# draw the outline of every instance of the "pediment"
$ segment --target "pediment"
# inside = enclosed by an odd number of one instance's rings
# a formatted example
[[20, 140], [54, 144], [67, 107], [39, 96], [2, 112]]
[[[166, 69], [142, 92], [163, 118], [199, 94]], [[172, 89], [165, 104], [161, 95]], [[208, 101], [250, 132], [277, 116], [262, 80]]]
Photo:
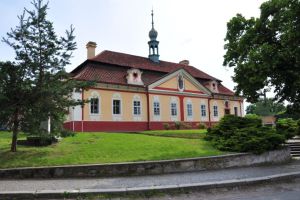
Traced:
[[149, 85], [149, 90], [154, 91], [161, 91], [177, 93], [185, 93], [202, 95], [206, 96], [211, 95], [211, 93], [206, 87], [201, 84], [190, 74], [183, 69], [181, 69], [169, 74], [157, 81]]

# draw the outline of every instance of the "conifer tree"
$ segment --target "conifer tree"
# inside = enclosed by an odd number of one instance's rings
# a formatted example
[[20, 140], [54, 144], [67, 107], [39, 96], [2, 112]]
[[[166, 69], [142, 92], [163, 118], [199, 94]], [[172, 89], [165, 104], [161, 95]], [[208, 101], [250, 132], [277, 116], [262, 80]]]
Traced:
[[74, 89], [84, 88], [86, 84], [72, 80], [69, 75], [65, 70], [65, 66], [69, 64], [72, 53], [76, 48], [74, 33], [74, 29], [72, 26], [66, 32], [65, 37], [58, 37], [54, 30], [53, 24], [47, 18], [48, 3], [44, 3], [43, 0], [32, 0], [33, 10], [29, 10], [25, 8], [23, 14], [19, 17], [19, 25], [7, 33], [7, 37], [3, 38], [4, 42], [14, 49], [16, 56], [14, 62], [4, 62], [0, 63], [0, 72], [1, 76], [0, 85], [0, 122], [7, 124], [13, 132], [11, 151], [15, 152], [18, 132], [21, 130], [30, 131], [43, 131], [39, 129], [41, 121], [45, 121], [49, 117], [57, 124], [62, 123], [68, 107], [84, 103], [82, 102], [76, 102], [71, 99], [71, 94]]

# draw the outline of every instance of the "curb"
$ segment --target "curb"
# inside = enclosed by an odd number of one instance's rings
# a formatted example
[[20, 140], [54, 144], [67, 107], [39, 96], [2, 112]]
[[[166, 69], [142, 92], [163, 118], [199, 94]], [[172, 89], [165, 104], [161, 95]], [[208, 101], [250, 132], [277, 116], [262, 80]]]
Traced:
[[163, 174], [185, 172], [209, 170], [222, 169], [236, 167], [256, 166], [259, 165], [284, 163], [291, 160], [290, 149], [288, 148], [282, 148], [284, 149], [269, 151], [258, 155], [247, 153], [241, 153], [217, 156], [204, 157], [180, 159], [155, 161], [135, 162], [119, 163], [103, 164], [81, 165], [54, 166], [50, 167], [32, 167], [22, 168], [0, 169], [0, 179], [32, 179], [55, 178], [75, 178], [98, 177], [136, 176]]
[[52, 190], [30, 191], [16, 191], [0, 192], [0, 199], [38, 199], [61, 198], [72, 198], [90, 196], [97, 195], [106, 196], [119, 196], [134, 195], [149, 194], [153, 194], [161, 192], [167, 193], [173, 192], [196, 191], [215, 189], [221, 189], [219, 188], [229, 189], [237, 187], [252, 186], [259, 184], [266, 184], [277, 183], [281, 181], [291, 181], [300, 178], [300, 170], [299, 172], [295, 172], [279, 174], [269, 176], [252, 178], [240, 179], [229, 180], [214, 182], [199, 183], [187, 184], [171, 185], [159, 186], [143, 187], [125, 188], [101, 189], [93, 189], [71, 190]]

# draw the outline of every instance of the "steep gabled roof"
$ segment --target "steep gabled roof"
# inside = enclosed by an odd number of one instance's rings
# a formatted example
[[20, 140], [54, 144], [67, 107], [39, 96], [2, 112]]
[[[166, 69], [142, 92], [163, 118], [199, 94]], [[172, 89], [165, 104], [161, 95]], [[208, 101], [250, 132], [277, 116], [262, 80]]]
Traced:
[[[149, 59], [144, 57], [138, 56], [122, 53], [105, 50], [91, 59], [89, 60], [104, 63], [121, 66], [132, 68], [137, 68], [143, 70], [155, 71], [160, 72], [169, 73], [177, 70], [182, 68], [184, 69], [191, 74], [196, 78], [211, 80], [216, 80], [220, 81], [220, 80], [214, 77], [209, 75], [202, 71], [192, 66], [188, 65], [183, 65], [183, 64], [161, 61], [158, 63], [153, 62]], [[74, 69], [71, 73], [72, 73], [78, 70]]]
[[[128, 69], [135, 68], [142, 70], [143, 72], [142, 78], [143, 82], [146, 86], [162, 78], [168, 74], [181, 69], [185, 70], [201, 83], [204, 83], [211, 80], [215, 80], [221, 83], [221, 80], [209, 75], [202, 71], [192, 66], [176, 63], [161, 61], [158, 63], [153, 62], [147, 58], [128, 54], [110, 51], [106, 50], [92, 58], [87, 60], [83, 63], [74, 69], [71, 73], [75, 79], [80, 80], [94, 81], [101, 82], [118, 84], [127, 85], [127, 81], [126, 78]], [[234, 93], [221, 84], [219, 86], [219, 93], [227, 95], [234, 95]]]

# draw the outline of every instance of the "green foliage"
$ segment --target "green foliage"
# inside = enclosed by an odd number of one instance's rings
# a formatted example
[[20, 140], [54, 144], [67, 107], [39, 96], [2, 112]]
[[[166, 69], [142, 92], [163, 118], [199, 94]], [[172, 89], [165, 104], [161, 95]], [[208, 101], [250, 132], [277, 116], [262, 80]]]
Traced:
[[65, 129], [63, 129], [62, 131], [61, 129], [60, 136], [64, 138], [67, 137], [74, 137], [76, 133], [72, 131]]
[[232, 115], [227, 115], [222, 118], [219, 124], [212, 128], [208, 130], [207, 134], [205, 138], [208, 140], [212, 141], [213, 144], [217, 149], [225, 151], [261, 153], [265, 151], [277, 149], [281, 147], [281, 145], [285, 140], [285, 136], [281, 134], [277, 133], [275, 129], [271, 127], [266, 127], [262, 126], [262, 122], [260, 118], [258, 118], [253, 115], [249, 117], [244, 118]]
[[19, 18], [19, 25], [7, 33], [7, 37], [2, 40], [16, 52], [15, 62], [0, 62], [0, 124], [5, 124], [14, 132], [11, 151], [16, 151], [16, 141], [18, 132], [21, 130], [31, 133], [40, 133], [40, 123], [47, 120], [49, 116], [53, 123], [53, 131], [57, 132], [60, 127], [69, 106], [74, 106], [85, 102], [72, 100], [71, 94], [74, 89], [82, 89], [89, 85], [89, 83], [83, 83], [73, 80], [65, 70], [65, 66], [69, 64], [72, 53], [76, 48], [74, 29], [72, 26], [66, 32], [65, 37], [58, 37], [54, 30], [53, 23], [47, 20], [48, 3], [44, 3], [43, 0], [33, 0], [32, 5], [34, 6], [33, 10], [24, 9], [23, 13]]
[[175, 129], [178, 130], [181, 128], [182, 124], [180, 121], [176, 121], [175, 124]]
[[286, 100], [292, 104], [300, 103], [300, 52], [299, 48], [300, 44], [300, 20], [299, 16], [300, 10], [300, 0], [270, 0], [263, 3], [260, 8], [261, 13], [259, 18], [253, 18], [247, 19], [240, 14], [238, 14], [227, 23], [227, 33], [225, 39], [226, 43], [224, 47], [226, 51], [223, 65], [235, 68], [233, 79], [237, 84], [235, 89], [237, 94], [241, 94], [246, 97], [249, 102], [256, 102], [265, 89], [272, 87], [276, 95], [275, 98], [282, 102]]
[[262, 116], [268, 116], [273, 115], [273, 116], [281, 112], [284, 112], [286, 109], [283, 103], [275, 102], [273, 98], [267, 98], [265, 99], [259, 99], [258, 102], [252, 104], [248, 106], [247, 105], [246, 112], [248, 114], [254, 114]]
[[207, 128], [205, 124], [204, 123], [200, 123], [197, 125], [198, 129], [206, 129]]
[[169, 130], [170, 128], [170, 127], [169, 123], [163, 123], [163, 126], [165, 130]]
[[294, 120], [290, 118], [286, 118], [284, 119], [279, 119], [276, 123], [276, 129], [279, 133], [284, 135], [286, 139], [290, 139], [297, 135], [299, 132], [299, 121]]

